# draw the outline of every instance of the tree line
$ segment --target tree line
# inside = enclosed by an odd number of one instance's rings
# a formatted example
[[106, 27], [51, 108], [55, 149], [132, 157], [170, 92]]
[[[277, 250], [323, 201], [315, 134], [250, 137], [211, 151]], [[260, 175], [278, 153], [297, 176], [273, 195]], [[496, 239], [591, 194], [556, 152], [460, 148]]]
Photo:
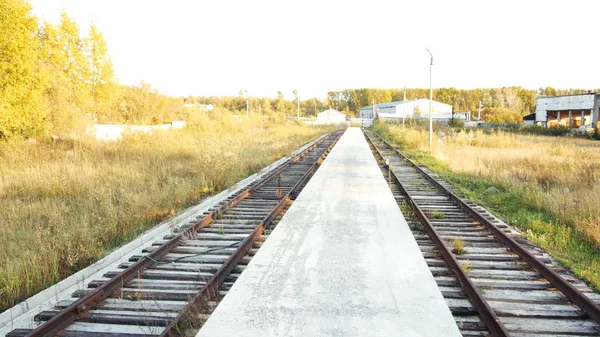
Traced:
[[24, 0], [0, 0], [0, 138], [28, 138], [50, 133], [64, 133], [76, 131], [93, 122], [157, 123], [175, 118], [183, 112], [183, 100], [162, 95], [145, 83], [135, 86], [126, 86], [118, 84], [115, 77], [111, 60], [107, 55], [107, 46], [102, 34], [95, 25], [91, 23], [88, 35], [82, 37], [77, 23], [62, 10], [57, 26], [45, 21], [41, 22], [32, 14], [30, 5]]
[[[210, 104], [216, 107], [239, 113], [245, 113], [247, 99], [249, 113], [265, 115], [270, 115], [279, 114], [283, 115], [296, 116], [298, 108], [296, 97], [293, 100], [285, 99], [282, 91], [277, 91], [276, 98], [249, 96], [241, 90], [238, 96], [191, 96], [183, 97], [183, 101], [187, 104], [199, 104], [206, 105]], [[322, 100], [318, 98], [309, 98], [311, 99], [300, 100], [300, 110], [301, 116], [313, 116], [317, 113], [329, 108], [329, 104], [327, 100]], [[297, 97], [297, 93], [293, 95]]]
[[[433, 89], [433, 100], [452, 105], [455, 112], [471, 112], [474, 119], [481, 108], [481, 119], [490, 123], [522, 123], [522, 117], [535, 112], [536, 96], [555, 96], [579, 94], [584, 94], [592, 91], [600, 93], [600, 89], [593, 90], [581, 89], [557, 89], [550, 87], [535, 89], [529, 89], [518, 86], [511, 87], [467, 89], [447, 88], [441, 88]], [[328, 92], [326, 99], [314, 98], [300, 100], [300, 112], [301, 116], [309, 117], [328, 108], [332, 108], [342, 111], [351, 116], [357, 116], [361, 107], [371, 106], [374, 99], [376, 103], [382, 103], [403, 100], [406, 93], [406, 100], [429, 98], [429, 88], [383, 89], [361, 88]], [[183, 97], [185, 104], [211, 104], [216, 107], [222, 108], [240, 113], [245, 113], [247, 99], [249, 111], [253, 113], [271, 114], [278, 113], [295, 116], [297, 111], [297, 100], [285, 100], [282, 92], [278, 90], [276, 98], [261, 97], [248, 97], [242, 92], [237, 96], [193, 96]]]
[[[81, 36], [78, 24], [63, 11], [58, 24], [40, 21], [32, 14], [30, 5], [24, 0], [0, 0], [0, 138], [28, 138], [50, 133], [63, 134], [80, 130], [90, 123], [161, 123], [185, 117], [191, 111], [184, 108], [184, 104], [209, 104], [235, 112], [244, 113], [247, 106], [250, 113], [268, 115], [295, 116], [297, 112], [297, 91], [293, 100], [285, 99], [282, 92], [278, 90], [276, 98], [262, 97], [248, 97], [247, 93], [241, 92], [239, 96], [226, 96], [216, 97], [194, 96], [174, 98], [160, 93], [144, 82], [134, 86], [121, 85], [116, 80], [111, 60], [107, 55], [107, 46], [102, 34], [95, 25], [91, 23], [88, 36]], [[535, 111], [535, 98], [540, 95], [550, 96], [587, 93], [585, 89], [570, 89], [564, 90], [552, 88], [528, 89], [518, 86], [513, 87], [469, 89], [443, 88], [433, 89], [434, 100], [452, 105], [456, 112], [470, 111], [474, 117], [481, 106], [481, 116], [486, 122], [501, 123], [521, 123], [522, 117]], [[379, 103], [402, 100], [405, 94], [408, 100], [429, 97], [429, 88], [387, 89], [360, 88], [329, 92], [325, 98], [313, 98], [300, 100], [300, 116], [312, 116], [328, 108], [334, 108], [356, 117], [361, 107], [372, 105], [372, 99]]]
[[[578, 94], [583, 94], [591, 91], [600, 92], [600, 89], [593, 90], [581, 89], [557, 89], [550, 87], [535, 89], [529, 89], [518, 86], [511, 87], [467, 89], [445, 88], [433, 89], [433, 100], [452, 105], [455, 112], [471, 112], [475, 118], [481, 106], [481, 114], [484, 121], [492, 123], [522, 123], [522, 117], [535, 112], [536, 96], [554, 96]], [[429, 98], [429, 88], [385, 89], [375, 89], [364, 88], [360, 89], [351, 89], [329, 92], [327, 98], [331, 105], [339, 110], [343, 110], [355, 115], [362, 107], [371, 105], [373, 99], [378, 103], [397, 101], [402, 101], [406, 93], [406, 100]]]

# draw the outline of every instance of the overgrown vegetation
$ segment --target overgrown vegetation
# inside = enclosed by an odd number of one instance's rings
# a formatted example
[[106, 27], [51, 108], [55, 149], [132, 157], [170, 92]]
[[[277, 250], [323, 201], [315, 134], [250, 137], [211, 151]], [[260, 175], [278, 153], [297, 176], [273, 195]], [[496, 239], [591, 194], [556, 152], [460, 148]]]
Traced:
[[446, 218], [444, 213], [440, 211], [436, 210], [434, 210], [431, 214], [431, 218], [434, 219], [444, 219]]
[[0, 312], [91, 263], [158, 222], [193, 204], [207, 195], [225, 188], [328, 130], [306, 127], [293, 122], [274, 123], [265, 118], [237, 119], [227, 113], [209, 117], [205, 114], [198, 114], [185, 129], [149, 135], [132, 134], [117, 142], [101, 142], [85, 138], [53, 142], [28, 143], [15, 140], [0, 142], [0, 258]]
[[[531, 240], [548, 250], [553, 256], [580, 276], [588, 280], [595, 289], [600, 287], [600, 143], [591, 140], [516, 134], [500, 131], [484, 132], [480, 130], [435, 136], [433, 144], [429, 149], [427, 131], [417, 126], [403, 128], [399, 125], [379, 123], [374, 126], [374, 130], [388, 140], [403, 147], [404, 152], [421, 164], [428, 167], [456, 186], [471, 199], [482, 204], [520, 230]], [[483, 193], [494, 185], [499, 191]]]
[[117, 84], [111, 60], [107, 55], [107, 46], [102, 34], [92, 23], [87, 36], [81, 36], [78, 24], [63, 11], [60, 17], [60, 23], [56, 25], [46, 22], [39, 22], [31, 13], [31, 6], [24, 0], [0, 0], [0, 139], [39, 137], [52, 133], [62, 136], [80, 133], [86, 126], [96, 121], [116, 123], [160, 123], [178, 118], [184, 113], [183, 100], [162, 95], [143, 82], [138, 86], [124, 86]]

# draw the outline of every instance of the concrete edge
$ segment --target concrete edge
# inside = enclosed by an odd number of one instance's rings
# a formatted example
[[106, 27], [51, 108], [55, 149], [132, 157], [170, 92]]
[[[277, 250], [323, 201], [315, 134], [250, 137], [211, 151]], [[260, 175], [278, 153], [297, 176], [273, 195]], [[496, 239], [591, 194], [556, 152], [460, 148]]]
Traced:
[[87, 279], [95, 277], [104, 269], [121, 263], [123, 257], [139, 253], [159, 237], [170, 233], [173, 228], [181, 226], [191, 221], [196, 221], [196, 217], [221, 201], [236, 193], [262, 176], [304, 150], [327, 135], [322, 135], [299, 148], [286, 156], [265, 167], [253, 175], [249, 176], [217, 194], [203, 200], [198, 204], [188, 208], [178, 215], [162, 222], [138, 236], [137, 238], [117, 249], [108, 255], [87, 267], [52, 286], [43, 290], [0, 314], [0, 337], [13, 330], [17, 321], [28, 320], [32, 321], [33, 316], [51, 306], [61, 298], [69, 297], [64, 294], [79, 289], [83, 289]]

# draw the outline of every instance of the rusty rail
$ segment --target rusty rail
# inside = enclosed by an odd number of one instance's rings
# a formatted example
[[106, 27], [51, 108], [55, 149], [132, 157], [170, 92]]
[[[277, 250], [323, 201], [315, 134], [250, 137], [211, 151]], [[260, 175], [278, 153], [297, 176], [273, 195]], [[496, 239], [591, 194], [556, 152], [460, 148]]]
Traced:
[[[473, 305], [477, 310], [480, 318], [484, 321], [493, 337], [507, 337], [511, 335], [501, 322], [495, 312], [489, 305], [480, 292], [461, 266], [449, 247], [445, 243], [423, 211], [417, 204], [410, 193], [400, 181], [393, 170], [389, 170], [395, 183], [406, 196], [412, 208], [440, 252], [443, 258], [456, 275], [464, 291]], [[367, 139], [382, 159], [385, 157], [372, 141], [369, 135], [365, 134]], [[389, 165], [385, 163], [385, 167], [389, 169]], [[387, 143], [390, 148], [395, 149]]]
[[[132, 280], [141, 272], [154, 264], [152, 260], [158, 260], [178, 245], [185, 238], [196, 233], [198, 229], [209, 226], [222, 212], [238, 203], [251, 195], [253, 190], [257, 189], [276, 176], [298, 159], [314, 149], [332, 134], [328, 134], [320, 138], [304, 150], [269, 173], [258, 182], [240, 193], [230, 200], [218, 207], [189, 228], [175, 236], [147, 255], [150, 259], [144, 258], [140, 259], [120, 273], [116, 275], [89, 294], [72, 303], [49, 320], [27, 333], [26, 337], [42, 337], [55, 336], [78, 319], [89, 316], [89, 312], [103, 300], [110, 296], [124, 284]], [[245, 239], [225, 265], [221, 267], [201, 291], [208, 291], [212, 289], [217, 289], [227, 275], [235, 265], [229, 266], [233, 261], [238, 262], [252, 245], [258, 234], [262, 233], [265, 220], [270, 224], [275, 215], [271, 218], [266, 218], [249, 237]], [[283, 207], [282, 203], [290, 199], [286, 196], [275, 208], [280, 211]], [[178, 320], [183, 315], [177, 315]], [[200, 298], [199, 294], [193, 298]]]
[[188, 303], [185, 308], [165, 329], [160, 335], [160, 337], [182, 336], [180, 331], [186, 330], [180, 326], [186, 327], [190, 326], [195, 327], [198, 325], [194, 316], [189, 313], [196, 313], [201, 311], [206, 303], [214, 298], [218, 293], [218, 289], [230, 272], [246, 254], [253, 244], [272, 223], [275, 218], [282, 212], [287, 205], [292, 204], [291, 195], [305, 182], [311, 177], [340, 137], [339, 135], [321, 156], [294, 185], [291, 189], [279, 202], [272, 212], [270, 212], [244, 240], [238, 248], [209, 280], [201, 290]]
[[586, 313], [595, 322], [600, 323], [600, 307], [572, 285], [565, 279], [528, 251], [517, 242], [493, 224], [460, 198], [445, 187], [439, 182], [411, 160], [399, 150], [380, 137], [384, 143], [405, 160], [453, 201], [462, 209], [484, 226], [499, 240], [526, 262], [558, 290], [563, 293], [566, 297]]

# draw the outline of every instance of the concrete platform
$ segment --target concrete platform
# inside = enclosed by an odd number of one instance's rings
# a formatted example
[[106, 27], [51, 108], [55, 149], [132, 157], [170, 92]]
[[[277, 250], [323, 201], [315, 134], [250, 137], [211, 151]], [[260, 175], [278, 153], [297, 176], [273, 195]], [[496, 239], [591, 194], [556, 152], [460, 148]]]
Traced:
[[387, 185], [360, 129], [351, 127], [346, 132], [218, 307], [197, 335], [202, 337], [236, 336], [461, 336], [455, 322]]

